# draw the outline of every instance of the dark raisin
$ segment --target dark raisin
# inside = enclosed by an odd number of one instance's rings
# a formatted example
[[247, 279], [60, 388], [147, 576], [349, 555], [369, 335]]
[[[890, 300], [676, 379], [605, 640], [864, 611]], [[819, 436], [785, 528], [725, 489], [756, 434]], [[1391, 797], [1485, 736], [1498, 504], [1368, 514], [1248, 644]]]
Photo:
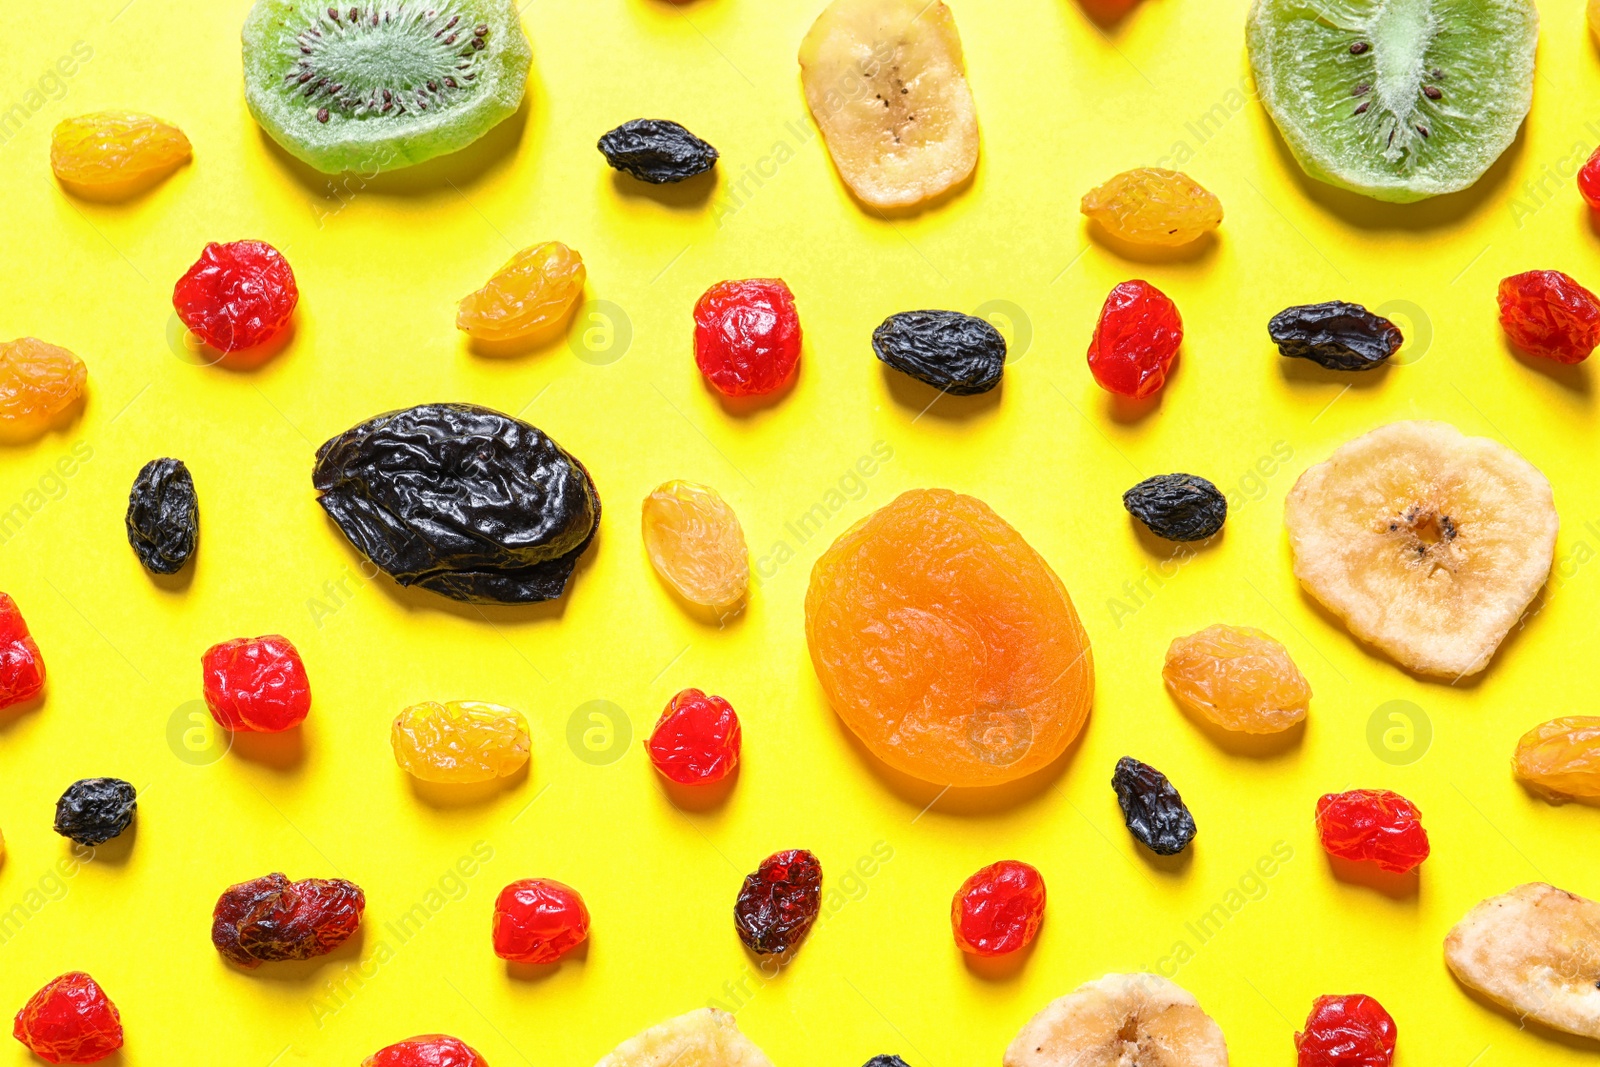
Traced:
[[199, 532], [198, 499], [190, 473], [182, 461], [163, 457], [150, 462], [141, 470], [132, 487], [125, 519], [128, 538], [143, 566], [155, 574], [170, 575], [180, 571], [196, 549]]
[[1112, 781], [1127, 827], [1140, 842], [1158, 855], [1172, 855], [1183, 851], [1193, 840], [1197, 832], [1194, 820], [1178, 792], [1161, 771], [1130, 757], [1123, 757], [1117, 764]]
[[125, 780], [101, 777], [80, 780], [70, 785], [57, 802], [54, 826], [55, 832], [84, 846], [97, 846], [122, 834], [132, 824], [137, 804], [137, 791]]
[[1008, 350], [1003, 336], [987, 320], [950, 311], [926, 310], [905, 312], [890, 316], [872, 333], [872, 346], [878, 358], [885, 364], [948, 394], [964, 396], [987, 392], [1000, 383]]
[[771, 855], [744, 881], [733, 912], [741, 941], [754, 953], [773, 954], [786, 952], [804, 940], [820, 912], [822, 871], [817, 857], [808, 850], [788, 850]]
[[1340, 301], [1329, 302], [1287, 308], [1269, 321], [1269, 334], [1284, 356], [1307, 359], [1329, 369], [1344, 371], [1364, 371], [1380, 366], [1399, 350], [1405, 339], [1395, 324], [1356, 304]]
[[674, 121], [638, 119], [624, 123], [599, 138], [598, 147], [612, 167], [645, 182], [660, 184], [679, 182], [710, 170], [720, 157], [717, 150]]
[[307, 879], [291, 883], [283, 873], [275, 873], [227, 888], [213, 910], [212, 943], [227, 959], [245, 968], [255, 968], [263, 962], [310, 959], [327, 954], [346, 942], [358, 928], [366, 905], [361, 888], [344, 879]]
[[1226, 498], [1212, 482], [1194, 475], [1176, 473], [1147, 478], [1124, 493], [1123, 502], [1128, 512], [1145, 525], [1157, 536], [1172, 541], [1199, 541], [1212, 536], [1223, 527], [1227, 514]]
[[595, 537], [601, 513], [600, 498], [584, 466], [536, 427], [486, 408], [460, 404], [430, 404], [377, 416], [326, 442], [318, 451], [312, 482], [322, 493], [319, 503], [352, 542], [380, 568], [404, 586], [417, 585], [453, 599], [470, 602], [521, 603], [550, 600], [562, 596], [577, 561]]
[[868, 1061], [863, 1067], [909, 1067], [905, 1060], [896, 1055], [877, 1055]]

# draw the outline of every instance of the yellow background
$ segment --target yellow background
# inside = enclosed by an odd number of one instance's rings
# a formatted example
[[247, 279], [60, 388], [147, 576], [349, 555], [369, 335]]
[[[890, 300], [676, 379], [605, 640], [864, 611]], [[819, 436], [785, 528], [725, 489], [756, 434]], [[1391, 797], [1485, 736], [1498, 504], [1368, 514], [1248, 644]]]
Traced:
[[[1516, 145], [1473, 192], [1405, 208], [1377, 205], [1304, 180], [1249, 93], [1241, 0], [1152, 0], [1103, 27], [1070, 0], [953, 0], [983, 128], [982, 161], [971, 187], [931, 213], [885, 222], [850, 201], [809, 124], [794, 55], [820, 0], [533, 0], [523, 13], [535, 57], [525, 111], [460, 158], [369, 181], [313, 175], [262, 137], [241, 99], [238, 0], [88, 0], [0, 13], [0, 102], [26, 114], [0, 149], [0, 335], [38, 335], [79, 352], [92, 372], [86, 411], [68, 431], [0, 451], [0, 510], [24, 507], [0, 554], [0, 585], [20, 603], [49, 662], [49, 698], [0, 726], [0, 911], [18, 915], [0, 948], [0, 1008], [10, 1013], [52, 975], [82, 967], [101, 980], [124, 1013], [128, 1064], [347, 1064], [414, 1032], [455, 1032], [498, 1066], [585, 1067], [636, 1030], [716, 999], [779, 1065], [848, 1067], [896, 1051], [916, 1067], [989, 1065], [1043, 1003], [1109, 971], [1164, 967], [1219, 1020], [1240, 1065], [1291, 1063], [1293, 1033], [1318, 993], [1367, 991], [1396, 1015], [1405, 1065], [1589, 1063], [1594, 1046], [1534, 1033], [1469, 998], [1442, 965], [1443, 934], [1477, 900], [1534, 879], [1600, 895], [1595, 810], [1532, 800], [1507, 771], [1514, 741], [1539, 720], [1590, 710], [1600, 516], [1592, 371], [1522, 363], [1497, 331], [1493, 291], [1503, 274], [1551, 266], [1600, 283], [1596, 236], [1569, 176], [1600, 135], [1600, 66], [1577, 0], [1546, 0], [1534, 112]], [[801, 604], [811, 562], [850, 522], [918, 485], [977, 493], [1020, 530], [1063, 576], [1092, 637], [1100, 685], [1090, 727], [1060, 771], [996, 804], [889, 781], [869, 765], [824, 704], [803, 646]], [[1279, 515], [1298, 471], [1375, 424], [1429, 417], [1508, 442], [1550, 475], [1562, 515], [1560, 580], [1482, 678], [1456, 686], [1420, 681], [1359, 647], [1296, 588]], [[360, 577], [360, 560], [317, 507], [308, 477], [317, 444], [378, 411], [442, 399], [487, 404], [537, 423], [589, 465], [607, 507], [601, 535], [562, 603], [544, 609], [476, 609]], [[1286, 642], [1317, 692], [1303, 738], [1254, 754], [1206, 737], [1173, 706], [1157, 673], [1169, 639], [1219, 620], [1263, 627]], [[252, 374], [199, 365], [171, 336], [170, 287], [208, 240], [268, 239], [289, 256], [304, 291], [292, 344]], [[639, 500], [669, 477], [714, 484], [740, 513], [762, 577], [745, 615], [722, 630], [688, 619], [649, 570], [637, 534]], [[807, 337], [799, 385], [776, 406], [733, 413], [705, 389], [690, 360], [690, 306], [713, 280], [781, 274], [795, 290]], [[271, 871], [355, 879], [369, 895], [365, 942], [300, 969], [230, 970], [208, 943], [210, 907], [224, 886]], [[507, 790], [464, 806], [419, 793], [391, 761], [387, 723], [403, 705], [454, 697], [525, 708], [535, 729], [532, 772]], [[548, 348], [508, 360], [471, 353], [453, 326], [453, 306], [517, 248], [556, 238], [583, 252], [600, 313]], [[191, 724], [207, 645], [272, 631], [298, 643], [316, 694], [299, 752], [264, 743], [217, 758]], [[1091, 240], [1075, 208], [1082, 191], [1121, 169], [1177, 161], [1226, 203], [1222, 234], [1187, 260], [1133, 263]], [[178, 122], [195, 142], [194, 165], [126, 207], [66, 198], [47, 169], [49, 130], [66, 116], [116, 106]], [[867, 337], [887, 313], [927, 306], [968, 310], [1009, 301], [1014, 360], [993, 398], [943, 401], [880, 371]], [[1082, 353], [1106, 290], [1134, 275], [1159, 283], [1182, 307], [1189, 333], [1176, 373], [1152, 411], [1119, 410], [1088, 376]], [[671, 802], [638, 746], [670, 694], [693, 685], [727, 696], [745, 721], [745, 767], [724, 805], [696, 811]], [[1398, 788], [1422, 806], [1436, 851], [1413, 887], [1331, 869], [1313, 834], [1315, 797], [1356, 786]], [[786, 971], [764, 977], [734, 937], [729, 911], [741, 877], [773, 849], [813, 848], [828, 871], [829, 914]], [[994, 973], [965, 965], [947, 928], [950, 894], [978, 866], [1008, 856], [1039, 865], [1051, 889], [1044, 932], [1023, 965]], [[1337, 297], [1388, 309], [1413, 338], [1398, 366], [1358, 379], [1281, 361], [1265, 337], [1266, 318], [1286, 305]], [[489, 913], [500, 886], [533, 875], [580, 887], [595, 917], [587, 956], [535, 974], [510, 972], [489, 950]], [[204, 534], [191, 581], [152, 582], [125, 544], [126, 491], [141, 464], [163, 454], [185, 459], [202, 495]], [[1207, 475], [1234, 498], [1225, 537], [1190, 560], [1136, 534], [1118, 498], [1139, 477], [1174, 469]], [[639, 115], [678, 119], [723, 151], [715, 183], [655, 193], [613, 176], [593, 147], [600, 132]], [[1202, 828], [1190, 861], [1154, 862], [1124, 831], [1107, 779], [1124, 753], [1155, 763], [1181, 787]], [[49, 827], [54, 798], [78, 776], [119, 775], [141, 787], [137, 832], [81, 865]], [[634, 740], [616, 763], [568, 746], [569, 719], [597, 699], [624, 709]], [[1368, 744], [1369, 719], [1390, 700], [1432, 726], [1431, 748], [1406, 765]], [[803, 542], [786, 527], [820, 504], [821, 531]], [[1202, 941], [1188, 926], [1221, 904], [1220, 931]], [[891, 455], [864, 478], [849, 473], [876, 449]], [[403, 944], [387, 925], [420, 914]], [[30, 1062], [7, 1041], [0, 1063]]]

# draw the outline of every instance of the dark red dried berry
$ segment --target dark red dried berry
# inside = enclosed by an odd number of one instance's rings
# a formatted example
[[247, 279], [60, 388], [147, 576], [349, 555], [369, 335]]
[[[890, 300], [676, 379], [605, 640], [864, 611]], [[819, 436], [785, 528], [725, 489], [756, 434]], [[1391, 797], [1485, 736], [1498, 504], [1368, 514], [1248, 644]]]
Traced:
[[1304, 1031], [1296, 1034], [1297, 1067], [1392, 1067], [1397, 1035], [1394, 1020], [1378, 1001], [1366, 995], [1320, 996], [1314, 1003]]
[[1600, 343], [1600, 299], [1569, 276], [1559, 271], [1532, 271], [1502, 279], [1498, 293], [1501, 325], [1513, 343], [1525, 352], [1567, 364], [1576, 364], [1586, 359]]
[[706, 291], [695, 305], [695, 355], [698, 368], [718, 391], [730, 397], [766, 395], [785, 387], [793, 375], [801, 352], [802, 333], [792, 291], [779, 279], [752, 279], [719, 282]]
[[334, 951], [357, 931], [366, 905], [363, 891], [351, 882], [340, 879], [307, 879], [291, 883], [283, 873], [275, 873], [227, 888], [215, 906], [211, 941], [226, 958], [244, 968], [256, 968], [263, 962], [311, 959]]
[[125, 1038], [119, 1012], [95, 981], [85, 972], [69, 972], [49, 982], [33, 996], [15, 1017], [13, 1033], [15, 1038], [41, 1059], [50, 1064], [85, 1064], [99, 1061], [122, 1047]]
[[179, 319], [206, 344], [223, 353], [253, 348], [273, 339], [288, 325], [299, 299], [294, 273], [279, 251], [264, 242], [250, 240], [208, 244], [198, 260], [176, 284], [173, 300]]
[[817, 857], [808, 850], [789, 850], [770, 855], [744, 882], [737, 899], [734, 911], [736, 925], [741, 939], [747, 948], [759, 954], [785, 953], [805, 939], [820, 913], [822, 871]]
[[1316, 822], [1323, 847], [1332, 855], [1357, 862], [1371, 862], [1392, 873], [1407, 873], [1421, 864], [1430, 855], [1430, 844], [1417, 807], [1401, 795], [1385, 790], [1355, 790], [1344, 793], [1325, 795], [1318, 800]]
[[1131, 280], [1115, 287], [1105, 302], [1088, 351], [1088, 364], [1097, 382], [1108, 391], [1133, 398], [1149, 397], [1161, 389], [1183, 340], [1183, 323], [1176, 305], [1159, 289], [1141, 280]]

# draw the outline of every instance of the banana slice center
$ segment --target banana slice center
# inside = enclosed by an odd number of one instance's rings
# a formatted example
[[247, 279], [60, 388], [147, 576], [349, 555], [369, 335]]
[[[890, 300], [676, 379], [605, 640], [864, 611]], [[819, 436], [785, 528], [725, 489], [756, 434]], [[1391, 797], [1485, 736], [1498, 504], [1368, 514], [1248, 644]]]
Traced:
[[1461, 531], [1455, 519], [1443, 510], [1425, 503], [1412, 503], [1386, 522], [1387, 533], [1397, 544], [1403, 561], [1423, 571], [1429, 580], [1452, 580], [1464, 560], [1457, 541]]

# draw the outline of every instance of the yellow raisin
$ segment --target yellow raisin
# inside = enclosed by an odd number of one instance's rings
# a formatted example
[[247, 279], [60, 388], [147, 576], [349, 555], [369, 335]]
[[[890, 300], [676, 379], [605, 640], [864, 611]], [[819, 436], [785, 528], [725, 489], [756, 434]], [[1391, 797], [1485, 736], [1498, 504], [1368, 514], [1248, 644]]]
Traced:
[[29, 337], [0, 344], [0, 421], [13, 425], [44, 423], [65, 410], [82, 395], [87, 377], [87, 367], [69, 350]]
[[642, 529], [646, 550], [656, 572], [686, 601], [724, 615], [741, 608], [747, 592], [749, 576], [748, 552], [744, 534], [736, 514], [713, 488], [676, 479], [663, 484], [646, 497], [643, 506]]
[[457, 318], [457, 327], [476, 340], [495, 342], [522, 340], [548, 330], [562, 322], [581, 295], [586, 279], [586, 270], [581, 255], [561, 242], [547, 242], [519, 251], [482, 288], [461, 300]]
[[1535, 728], [1522, 737], [1518, 744], [1513, 764], [1516, 775], [1536, 791], [1553, 800], [1600, 798], [1600, 717], [1576, 716], [1554, 719]]
[[397, 763], [410, 774], [424, 781], [455, 784], [479, 783], [505, 777], [518, 772], [530, 757], [531, 743], [527, 721], [519, 711], [499, 705], [475, 701], [453, 701], [445, 703], [425, 702], [406, 709], [393, 721], [391, 743]]
[[133, 192], [171, 173], [191, 157], [191, 143], [180, 129], [153, 116], [127, 111], [105, 111], [67, 119], [54, 128], [50, 159], [56, 176], [65, 184], [100, 193]]
[[1214, 195], [1183, 173], [1159, 168], [1142, 168], [1123, 172], [1085, 194], [1081, 202], [1081, 212], [1097, 222], [1115, 237], [1134, 244], [1175, 247], [1191, 243], [1220, 226], [1224, 216], [1221, 203]]
[[1312, 691], [1282, 644], [1261, 630], [1217, 624], [1190, 636], [1176, 638], [1169, 647], [1162, 674], [1170, 691], [1183, 707], [1224, 729], [1255, 734], [1278, 733], [1305, 719]]

